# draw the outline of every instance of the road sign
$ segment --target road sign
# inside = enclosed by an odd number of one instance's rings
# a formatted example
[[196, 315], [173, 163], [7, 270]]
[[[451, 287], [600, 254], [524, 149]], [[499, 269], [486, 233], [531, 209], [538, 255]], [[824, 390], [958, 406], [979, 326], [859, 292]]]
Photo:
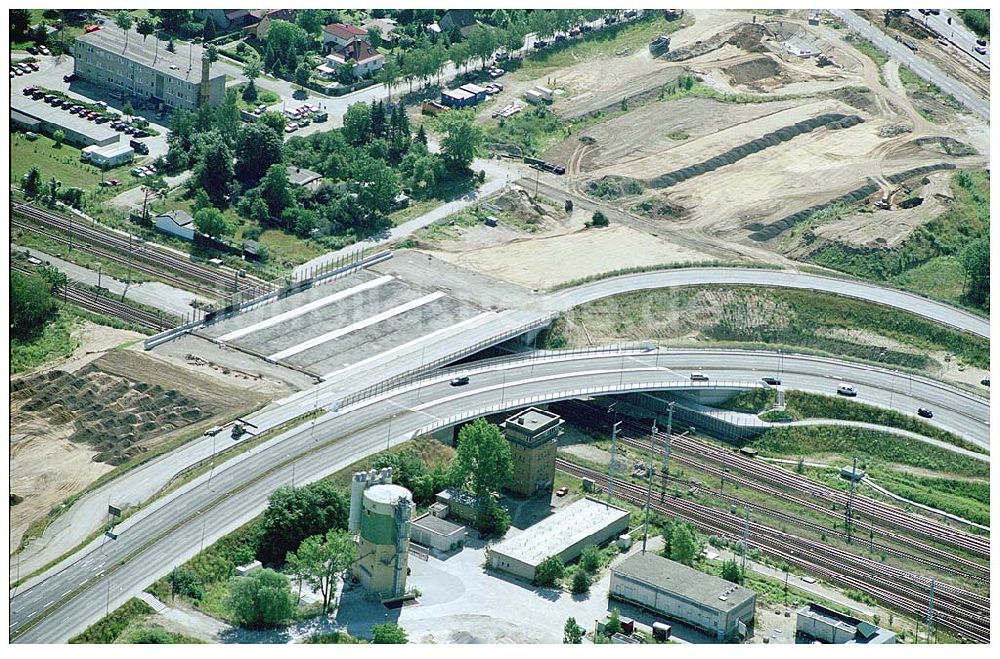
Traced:
[[122, 511], [119, 507], [108, 504], [108, 514], [111, 516], [119, 517], [122, 515]]
[[119, 535], [109, 530], [105, 532], [105, 536], [113, 540], [117, 540], [118, 536]]

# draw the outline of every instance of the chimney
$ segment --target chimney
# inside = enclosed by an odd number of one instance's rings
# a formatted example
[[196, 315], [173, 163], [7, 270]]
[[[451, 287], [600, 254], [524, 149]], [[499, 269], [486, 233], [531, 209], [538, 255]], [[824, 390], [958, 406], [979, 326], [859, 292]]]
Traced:
[[210, 98], [209, 82], [211, 62], [209, 58], [209, 54], [207, 48], [203, 52], [201, 66], [201, 78], [199, 90], [198, 106], [208, 103]]

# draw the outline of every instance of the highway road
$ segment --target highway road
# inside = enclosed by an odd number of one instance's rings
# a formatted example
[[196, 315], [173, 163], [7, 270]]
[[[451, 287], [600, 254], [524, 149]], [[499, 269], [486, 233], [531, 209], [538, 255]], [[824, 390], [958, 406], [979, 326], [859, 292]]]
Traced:
[[[687, 375], [693, 368], [709, 374], [711, 386], [758, 387], [760, 377], [778, 369], [778, 354], [767, 352], [707, 351], [632, 351], [628, 353], [557, 355], [542, 359], [518, 359], [507, 364], [467, 369], [472, 383], [459, 388], [449, 386], [449, 373], [391, 391], [350, 408], [325, 414], [314, 425], [293, 429], [218, 467], [211, 480], [203, 476], [134, 515], [117, 527], [118, 540], [92, 544], [92, 549], [44, 579], [17, 590], [11, 601], [11, 632], [19, 643], [62, 642], [81, 630], [217, 538], [251, 519], [265, 507], [268, 494], [282, 484], [311, 482], [369, 455], [422, 433], [452, 424], [458, 419], [576, 395], [694, 387]], [[988, 446], [989, 401], [923, 378], [905, 379], [888, 371], [841, 361], [785, 354], [781, 359], [781, 376], [786, 388], [831, 393], [839, 381], [850, 381], [859, 388], [859, 401], [909, 411], [923, 405], [936, 409], [935, 423]]]
[[984, 55], [975, 52], [978, 36], [966, 27], [957, 13], [943, 9], [939, 15], [921, 15], [917, 9], [912, 9], [907, 12], [916, 21], [925, 25], [939, 35], [943, 36], [964, 52], [972, 59], [989, 69], [990, 63], [990, 55], [989, 51]]
[[837, 9], [829, 9], [830, 13], [842, 19], [850, 29], [857, 32], [895, 59], [906, 66], [921, 78], [936, 85], [951, 95], [964, 106], [989, 121], [990, 111], [989, 100], [981, 97], [966, 86], [949, 77], [938, 68], [882, 32], [875, 26], [851, 10]]

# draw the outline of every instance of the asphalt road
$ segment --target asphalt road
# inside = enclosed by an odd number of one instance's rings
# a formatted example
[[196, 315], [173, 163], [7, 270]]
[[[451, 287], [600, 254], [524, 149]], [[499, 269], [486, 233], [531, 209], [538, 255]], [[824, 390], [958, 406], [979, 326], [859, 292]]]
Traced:
[[[975, 51], [978, 36], [966, 27], [957, 13], [942, 9], [940, 15], [921, 15], [917, 9], [912, 9], [907, 12], [914, 20], [928, 27], [939, 35], [944, 37], [965, 53], [972, 59], [980, 63], [988, 69], [990, 64], [990, 56], [989, 49], [984, 56]], [[951, 23], [947, 23], [950, 17]]]
[[989, 100], [982, 98], [965, 85], [950, 78], [938, 68], [907, 48], [902, 44], [889, 37], [872, 24], [853, 11], [841, 9], [829, 9], [830, 13], [845, 21], [850, 29], [857, 32], [895, 59], [906, 66], [921, 78], [936, 85], [944, 91], [951, 94], [959, 103], [989, 121], [990, 111]]
[[[653, 351], [516, 361], [504, 369], [495, 365], [469, 369], [471, 385], [459, 388], [449, 386], [447, 375], [400, 389], [355, 407], [324, 415], [313, 425], [294, 429], [222, 465], [211, 478], [203, 476], [126, 520], [116, 529], [118, 540], [92, 544], [92, 549], [47, 578], [19, 590], [11, 599], [10, 633], [21, 643], [63, 642], [222, 535], [251, 519], [265, 507], [268, 496], [278, 485], [311, 482], [380, 450], [465, 417], [583, 394], [693, 387], [687, 372], [700, 369], [712, 378], [711, 386], [756, 387], [761, 376], [778, 370], [778, 354], [767, 352], [710, 351]], [[785, 355], [781, 360], [781, 377], [786, 388], [831, 393], [839, 381], [848, 381], [859, 387], [858, 401], [906, 411], [927, 405], [936, 409], [935, 423], [988, 446], [989, 401], [923, 378], [904, 378], [885, 370], [823, 358]]]

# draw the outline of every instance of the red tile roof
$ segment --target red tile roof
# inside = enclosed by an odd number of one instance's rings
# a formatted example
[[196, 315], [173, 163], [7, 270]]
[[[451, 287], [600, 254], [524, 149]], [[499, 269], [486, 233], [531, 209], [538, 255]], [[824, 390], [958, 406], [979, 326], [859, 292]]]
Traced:
[[367, 35], [367, 31], [353, 26], [340, 23], [337, 23], [324, 26], [324, 31], [334, 36], [343, 40], [348, 41], [356, 37]]
[[357, 40], [352, 42], [347, 46], [339, 51], [339, 54], [346, 59], [354, 59], [358, 64], [378, 55], [379, 54], [371, 45], [367, 40]]

